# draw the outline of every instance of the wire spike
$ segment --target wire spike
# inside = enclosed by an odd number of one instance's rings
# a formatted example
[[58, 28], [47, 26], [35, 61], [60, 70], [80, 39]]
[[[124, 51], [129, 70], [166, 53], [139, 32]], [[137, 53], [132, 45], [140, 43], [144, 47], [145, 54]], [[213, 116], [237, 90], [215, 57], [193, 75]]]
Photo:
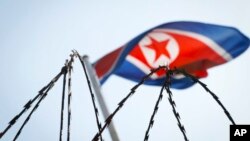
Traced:
[[32, 102], [32, 100], [29, 100], [24, 106], [25, 109], [27, 109], [31, 106]]
[[19, 115], [15, 116], [9, 123], [10, 124], [14, 124], [19, 117]]

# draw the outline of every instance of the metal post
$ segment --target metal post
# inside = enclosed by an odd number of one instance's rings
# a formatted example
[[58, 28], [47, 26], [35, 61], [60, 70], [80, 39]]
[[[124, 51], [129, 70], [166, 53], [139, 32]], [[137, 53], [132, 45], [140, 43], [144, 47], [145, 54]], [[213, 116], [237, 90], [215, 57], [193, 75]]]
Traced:
[[[98, 81], [93, 69], [88, 59], [88, 55], [87, 57], [86, 55], [82, 57], [82, 59], [86, 65], [86, 69], [90, 78], [90, 80], [92, 84], [94, 90], [99, 104], [102, 111], [102, 113], [105, 119], [110, 115], [110, 113], [107, 106], [105, 102], [105, 100], [101, 92], [101, 90], [100, 86], [99, 81]], [[114, 124], [111, 122], [108, 128], [109, 130], [110, 135], [113, 141], [120, 141], [116, 130]]]

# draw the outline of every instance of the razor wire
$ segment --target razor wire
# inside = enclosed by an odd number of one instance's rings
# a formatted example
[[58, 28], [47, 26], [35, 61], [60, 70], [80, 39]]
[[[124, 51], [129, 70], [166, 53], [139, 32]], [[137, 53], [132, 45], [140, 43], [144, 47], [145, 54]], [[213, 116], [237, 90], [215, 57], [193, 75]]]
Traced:
[[75, 55], [73, 51], [73, 54], [70, 55], [71, 58], [68, 64], [68, 117], [67, 132], [67, 141], [70, 141], [70, 133], [71, 129], [70, 131], [71, 127], [70, 129], [71, 125], [71, 108], [72, 92], [71, 87], [72, 83], [71, 78], [71, 73], [73, 69], [72, 62], [73, 64], [74, 60]]
[[226, 115], [233, 125], [237, 125], [236, 124], [229, 112], [222, 103], [219, 99], [219, 97], [208, 88], [206, 84], [205, 84], [195, 77], [188, 73], [184, 70], [183, 69], [179, 69], [175, 68], [173, 71], [177, 73], [180, 73], [187, 77], [191, 78], [193, 82], [194, 81], [196, 83], [200, 84], [214, 99], [219, 105], [223, 110]]
[[74, 51], [72, 52], [74, 53], [70, 54], [70, 61], [66, 60], [65, 67], [66, 65], [67, 69], [64, 74], [63, 85], [62, 95], [61, 112], [60, 129], [59, 137], [59, 141], [62, 141], [63, 124], [64, 110], [64, 108], [65, 102], [64, 102], [66, 98], [65, 97], [66, 78], [66, 74], [68, 74], [68, 102], [67, 107], [68, 105], [68, 111], [67, 116], [68, 114], [67, 118], [68, 116], [67, 123], [67, 141], [71, 140], [70, 139], [70, 129], [71, 113], [71, 95], [72, 97], [71, 88], [71, 72], [73, 68], [72, 63], [74, 62], [74, 58], [76, 55]]
[[152, 74], [164, 68], [166, 72], [166, 79], [165, 79], [161, 89], [160, 94], [156, 102], [153, 113], [151, 116], [149, 124], [145, 134], [144, 141], [148, 141], [150, 130], [154, 124], [154, 118], [159, 108], [159, 104], [162, 99], [163, 95], [164, 88], [170, 97], [168, 99], [173, 109], [174, 116], [176, 117], [178, 124], [180, 130], [183, 134], [185, 141], [188, 141], [185, 129], [180, 120], [180, 114], [176, 111], [175, 106], [176, 108], [175, 102], [172, 97], [172, 93], [170, 90], [171, 81], [171, 77], [175, 74], [181, 74], [189, 78], [194, 82], [200, 84], [214, 99], [224, 111], [224, 112], [233, 125], [236, 125], [232, 117], [228, 111], [219, 99], [218, 96], [209, 89], [206, 84], [202, 83], [199, 79], [186, 72], [182, 69], [178, 69], [176, 68], [171, 70], [166, 66], [160, 66], [156, 69], [152, 69], [150, 73], [146, 75], [133, 87], [131, 89], [127, 96], [120, 101], [117, 108], [107, 117], [103, 126], [102, 126], [98, 116], [99, 112], [97, 107], [95, 103], [95, 97], [93, 93], [91, 83], [88, 76], [84, 62], [79, 54], [75, 51], [72, 52], [74, 53], [70, 55], [71, 58], [69, 62], [66, 62], [65, 66], [61, 68], [61, 72], [54, 77], [47, 85], [43, 87], [35, 97], [27, 102], [24, 106], [23, 110], [18, 114], [11, 120], [6, 128], [0, 134], [0, 139], [32, 105], [36, 100], [37, 102], [25, 120], [15, 136], [13, 140], [14, 141], [18, 138], [24, 127], [28, 122], [34, 112], [39, 106], [43, 99], [44, 100], [48, 93], [53, 87], [54, 85], [61, 76], [64, 75], [63, 84], [62, 100], [61, 111], [61, 115], [60, 136], [59, 141], [63, 140], [62, 139], [63, 119], [64, 100], [65, 96], [66, 75], [68, 72], [68, 110], [67, 141], [71, 140], [70, 139], [70, 132], [71, 110], [71, 98], [72, 94], [71, 89], [71, 75], [72, 65], [75, 56], [78, 57], [82, 65], [85, 75], [92, 100], [93, 105], [97, 124], [98, 128], [98, 132], [91, 141], [97, 141], [99, 140], [103, 141], [102, 136], [103, 132], [112, 121], [114, 117], [123, 106], [130, 97], [136, 92], [137, 88], [143, 84]]
[[177, 111], [176, 108], [176, 104], [172, 97], [172, 93], [170, 89], [171, 81], [171, 76], [173, 75], [173, 71], [171, 70], [169, 70], [166, 74], [166, 85], [164, 87], [167, 92], [169, 96], [168, 100], [169, 100], [170, 105], [172, 106], [173, 112], [174, 115], [178, 123], [178, 126], [184, 137], [184, 140], [187, 141], [188, 141], [188, 140], [184, 126], [181, 122], [180, 119], [180, 115]]
[[[13, 140], [13, 141], [17, 141], [16, 140], [19, 136], [21, 132], [24, 127], [28, 122], [34, 112], [39, 106], [39, 105], [44, 99], [47, 95], [49, 91], [53, 87], [55, 83], [59, 78], [58, 76], [56, 79], [54, 79], [53, 83], [50, 84], [48, 88], [41, 96], [39, 100], [34, 107], [28, 116], [23, 123], [21, 127], [18, 131]], [[61, 71], [61, 75], [62, 73], [63, 75], [66, 70], [67, 68], [68, 67], [64, 66]]]
[[102, 126], [100, 121], [99, 118], [99, 113], [97, 105], [96, 107], [94, 92], [93, 94], [91, 83], [89, 79], [89, 76], [88, 76], [85, 64], [78, 52], [75, 51], [75, 52], [78, 57], [78, 58], [80, 61], [83, 68], [84, 72], [87, 82], [89, 90], [91, 96], [92, 102], [94, 109], [96, 119], [96, 123], [99, 131], [101, 141], [103, 141], [103, 139], [101, 135], [101, 131], [102, 133], [101, 128]]
[[163, 91], [166, 84], [166, 79], [162, 85], [162, 87], [160, 91], [160, 94], [157, 100], [154, 108], [153, 113], [151, 116], [150, 121], [148, 125], [148, 127], [145, 134], [144, 141], [148, 141], [149, 137], [149, 133], [151, 128], [153, 127], [154, 123], [154, 118], [156, 114], [159, 109], [159, 104], [163, 97]]
[[149, 137], [149, 133], [151, 128], [153, 127], [154, 121], [154, 117], [156, 114], [159, 108], [158, 106], [160, 101], [162, 100], [163, 95], [163, 91], [164, 87], [166, 91], [169, 95], [169, 99], [168, 97], [171, 107], [172, 105], [173, 113], [175, 116], [178, 122], [178, 126], [183, 134], [185, 141], [188, 141], [186, 134], [185, 129], [180, 120], [180, 116], [175, 107], [176, 107], [176, 105], [173, 99], [172, 98], [172, 92], [170, 90], [171, 81], [170, 79], [173, 74], [172, 70], [169, 70], [166, 66], [165, 72], [166, 70], [166, 76], [163, 84], [162, 85], [162, 86], [159, 97], [157, 101], [152, 115], [146, 132], [145, 134], [144, 141], [148, 141]]
[[[59, 141], [62, 141], [62, 137], [63, 127], [63, 122], [64, 108], [65, 93], [66, 81], [66, 76], [68, 69], [69, 68], [66, 68], [63, 75], [64, 75], [63, 78], [63, 84], [62, 95], [61, 110], [60, 126]], [[65, 65], [66, 67], [67, 65], [67, 60]]]
[[135, 93], [136, 89], [144, 83], [152, 74], [161, 69], [162, 69], [166, 68], [164, 66], [160, 66], [156, 69], [152, 69], [151, 72], [143, 77], [140, 82], [133, 87], [127, 96], [118, 103], [118, 107], [115, 109], [113, 113], [112, 113], [106, 118], [105, 123], [102, 127], [99, 133], [96, 134], [92, 140], [93, 141], [98, 141], [99, 138], [104, 130], [111, 122], [113, 118], [116, 114], [123, 106], [128, 99], [130, 97]]
[[0, 133], [0, 140], [6, 133], [17, 121], [28, 109], [29, 111], [29, 109], [32, 105], [37, 99], [42, 97], [45, 94], [43, 93], [47, 93], [45, 91], [49, 89], [52, 85], [54, 85], [56, 81], [60, 78], [64, 71], [64, 66], [59, 73], [45, 86], [41, 89], [35, 97], [27, 102], [24, 106], [22, 111], [18, 114], [10, 121], [8, 125], [4, 130], [4, 131]]
[[[96, 134], [92, 140], [93, 141], [98, 141], [99, 138], [104, 130], [111, 122], [113, 118], [119, 110], [120, 110], [131, 95], [133, 95], [138, 87], [142, 84], [143, 84], [145, 80], [149, 78], [152, 74], [161, 69], [165, 69], [164, 68], [168, 71], [166, 74], [166, 79], [168, 79], [168, 80], [163, 86], [169, 95], [169, 101], [173, 109], [173, 112], [177, 120], [178, 124], [178, 126], [184, 137], [185, 141], [188, 141], [188, 138], [187, 138], [185, 129], [180, 120], [180, 114], [176, 111], [175, 106], [176, 106], [175, 103], [172, 98], [172, 93], [170, 90], [171, 80], [170, 76], [174, 75], [174, 73], [178, 73], [182, 74], [186, 77], [187, 77], [191, 78], [194, 82], [198, 83], [208, 92], [209, 92], [216, 101], [221, 107], [224, 111], [227, 116], [232, 123], [233, 124], [235, 125], [235, 123], [233, 119], [228, 111], [219, 99], [211, 90], [207, 88], [206, 84], [202, 83], [199, 79], [184, 71], [176, 68], [172, 70], [169, 69], [165, 66], [160, 66], [156, 69], [153, 69], [149, 74], [143, 77], [139, 83], [132, 88], [129, 94], [118, 103], [118, 106], [114, 111], [105, 121], [105, 123], [99, 131], [100, 132]], [[154, 121], [153, 119], [158, 109], [159, 102], [163, 95], [162, 96], [162, 92], [161, 92], [156, 104], [152, 115], [150, 120], [148, 128], [145, 135], [144, 141], [147, 141], [149, 137], [149, 130], [153, 125]]]

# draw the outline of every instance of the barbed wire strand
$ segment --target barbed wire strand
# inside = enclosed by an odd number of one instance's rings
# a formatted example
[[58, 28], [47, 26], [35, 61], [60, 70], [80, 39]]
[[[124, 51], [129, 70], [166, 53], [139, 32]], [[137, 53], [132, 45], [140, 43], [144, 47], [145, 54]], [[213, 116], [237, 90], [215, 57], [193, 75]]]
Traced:
[[184, 75], [187, 77], [191, 78], [194, 82], [198, 83], [210, 94], [219, 105], [224, 111], [224, 112], [228, 118], [232, 123], [233, 125], [237, 125], [236, 124], [233, 119], [229, 112], [228, 111], [219, 99], [219, 97], [208, 88], [206, 84], [205, 84], [195, 77], [191, 75], [184, 70], [183, 69], [181, 70], [176, 68], [175, 67], [174, 72], [183, 74]]
[[62, 136], [63, 128], [64, 110], [65, 92], [66, 82], [66, 78], [67, 76], [66, 75], [68, 71], [68, 61], [66, 59], [65, 67], [67, 67], [67, 68], [64, 72], [63, 75], [63, 84], [62, 95], [61, 110], [60, 125], [60, 126], [59, 141], [62, 141]]
[[151, 128], [153, 127], [154, 123], [154, 118], [159, 108], [160, 101], [162, 100], [163, 96], [163, 91], [166, 84], [165, 85], [166, 81], [165, 79], [163, 85], [162, 83], [162, 88], [161, 88], [159, 96], [157, 100], [154, 108], [153, 113], [151, 116], [150, 121], [148, 125], [148, 127], [145, 134], [144, 141], [148, 141], [149, 137], [149, 133]]
[[71, 78], [71, 73], [73, 69], [72, 63], [74, 62], [74, 53], [70, 55], [71, 59], [68, 64], [68, 117], [67, 132], [67, 141], [70, 141], [70, 130], [71, 128], [70, 129], [71, 123], [71, 108], [72, 92], [71, 87], [72, 83]]
[[24, 106], [22, 111], [18, 114], [10, 121], [8, 125], [3, 132], [0, 132], [0, 140], [5, 134], [16, 122], [28, 109], [29, 111], [29, 109], [36, 100], [43, 95], [44, 91], [48, 89], [49, 88], [51, 84], [56, 83], [54, 82], [58, 80], [56, 79], [59, 79], [63, 73], [62, 71], [58, 73], [47, 85], [42, 88], [34, 98], [29, 100]]
[[60, 75], [59, 75], [53, 79], [48, 88], [41, 96], [39, 100], [34, 107], [28, 116], [23, 123], [21, 127], [18, 131], [13, 140], [13, 141], [17, 141], [16, 140], [20, 134], [22, 130], [29, 120], [34, 112], [39, 106], [39, 105], [41, 102], [47, 95], [49, 91], [53, 87], [55, 83], [60, 77], [64, 72], [64, 70], [65, 72], [67, 68], [65, 65], [61, 70], [61, 71]]
[[[77, 55], [82, 65], [84, 72], [87, 82], [89, 90], [91, 96], [92, 102], [94, 109], [96, 120], [97, 125], [99, 132], [100, 135], [102, 125], [101, 124], [100, 120], [99, 119], [99, 112], [95, 102], [95, 98], [94, 94], [92, 90], [91, 81], [90, 83], [89, 77], [87, 73], [86, 67], [84, 61], [83, 61], [81, 56], [80, 56], [78, 52], [76, 52]], [[103, 141], [102, 136], [100, 136], [100, 140]]]
[[169, 96], [168, 101], [169, 99], [169, 102], [172, 107], [174, 116], [175, 116], [178, 123], [178, 126], [184, 137], [185, 141], [189, 141], [188, 140], [184, 126], [181, 122], [180, 118], [180, 114], [177, 112], [176, 108], [176, 104], [172, 97], [172, 93], [170, 89], [171, 81], [171, 77], [173, 74], [172, 70], [170, 70], [166, 73], [166, 77], [167, 81], [165, 85], [164, 84], [165, 89]]
[[107, 127], [111, 122], [113, 118], [119, 110], [120, 110], [131, 95], [133, 95], [138, 87], [143, 84], [145, 80], [149, 78], [152, 74], [161, 69], [164, 69], [165, 67], [166, 66], [161, 66], [156, 69], [152, 69], [150, 73], [143, 77], [140, 82], [133, 87], [127, 96], [118, 103], [118, 107], [115, 109], [113, 113], [112, 113], [106, 118], [105, 123], [102, 127], [100, 131], [98, 131], [100, 132], [96, 134], [92, 140], [93, 141], [98, 141], [99, 138], [104, 130], [104, 129], [108, 128]]

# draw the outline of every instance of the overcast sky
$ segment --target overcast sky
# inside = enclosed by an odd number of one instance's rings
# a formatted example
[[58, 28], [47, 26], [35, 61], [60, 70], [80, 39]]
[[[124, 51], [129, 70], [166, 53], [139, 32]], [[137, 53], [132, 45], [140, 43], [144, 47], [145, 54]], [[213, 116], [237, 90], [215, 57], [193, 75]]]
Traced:
[[[0, 0], [0, 49], [1, 53], [0, 86], [0, 132], [4, 129], [12, 118], [21, 111], [24, 104], [30, 99], [58, 73], [71, 52], [72, 48], [78, 50], [82, 55], [87, 54], [90, 58], [91, 63], [104, 55], [122, 45], [140, 33], [154, 26], [167, 22], [184, 20], [205, 22], [236, 27], [249, 37], [250, 33], [249, 0], [243, 0], [195, 0], [185, 1], [177, 0], [173, 1], [167, 0], [131, 0], [121, 1], [109, 0], [101, 1], [73, 0], [69, 1], [63, 0]], [[230, 122], [215, 101], [198, 84], [184, 90], [172, 90], [174, 99], [177, 105], [177, 110], [181, 116], [181, 120], [184, 124], [190, 141], [229, 141], [229, 128]], [[238, 124], [250, 124], [250, 97], [249, 93], [250, 65], [250, 51], [248, 50], [236, 59], [226, 64], [210, 69], [208, 77], [202, 80], [213, 91], [217, 94]], [[151, 114], [160, 91], [160, 87], [142, 86], [129, 100], [114, 119], [121, 141], [139, 141], [143, 139]], [[20, 136], [18, 140], [23, 141], [51, 141], [58, 140], [59, 136], [62, 78], [56, 85], [34, 114]], [[72, 114], [72, 141], [90, 141], [97, 131], [92, 105], [85, 78], [80, 64], [78, 60], [74, 63], [73, 81]], [[155, 124], [151, 131], [149, 141], [179, 141], [184, 140], [182, 135], [178, 128], [177, 123], [165, 94], [160, 104], [160, 108], [155, 118]], [[103, 94], [111, 112], [115, 109], [118, 103], [130, 90], [136, 83], [116, 76], [111, 76], [102, 87]], [[1, 140], [8, 141], [12, 139], [25, 118], [21, 118], [18, 122]], [[106, 141], [111, 140], [106, 130], [103, 135]]]

